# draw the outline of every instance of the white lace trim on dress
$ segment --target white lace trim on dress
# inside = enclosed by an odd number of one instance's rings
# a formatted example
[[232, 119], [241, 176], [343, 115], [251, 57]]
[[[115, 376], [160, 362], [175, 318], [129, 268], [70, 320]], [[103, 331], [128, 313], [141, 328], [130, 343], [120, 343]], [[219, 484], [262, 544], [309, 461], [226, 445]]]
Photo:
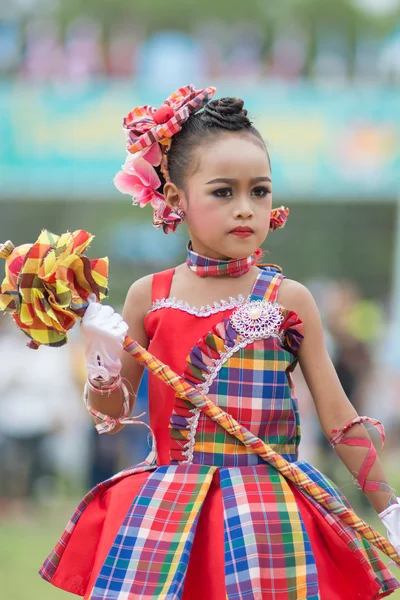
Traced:
[[147, 314], [163, 308], [171, 308], [180, 310], [199, 317], [206, 317], [229, 309], [233, 309], [243, 304], [250, 299], [250, 294], [246, 299], [243, 295], [239, 294], [237, 298], [229, 297], [229, 300], [221, 300], [220, 302], [216, 302], [212, 305], [202, 306], [199, 308], [195, 306], [191, 306], [188, 302], [182, 300], [178, 300], [174, 297], [164, 298], [155, 300]]

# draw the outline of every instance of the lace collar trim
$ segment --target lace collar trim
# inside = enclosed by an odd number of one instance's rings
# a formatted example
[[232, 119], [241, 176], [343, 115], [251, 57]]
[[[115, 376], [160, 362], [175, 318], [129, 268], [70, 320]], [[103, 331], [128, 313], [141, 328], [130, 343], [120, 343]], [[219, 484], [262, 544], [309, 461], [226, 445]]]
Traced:
[[182, 300], [178, 300], [174, 297], [164, 298], [156, 300], [150, 309], [147, 314], [149, 314], [163, 308], [170, 308], [180, 310], [199, 317], [206, 317], [229, 309], [233, 309], [243, 304], [250, 299], [251, 295], [246, 298], [240, 294], [235, 298], [230, 296], [228, 300], [221, 300], [220, 302], [216, 302], [212, 305], [201, 306], [201, 307], [192, 306], [187, 302]]

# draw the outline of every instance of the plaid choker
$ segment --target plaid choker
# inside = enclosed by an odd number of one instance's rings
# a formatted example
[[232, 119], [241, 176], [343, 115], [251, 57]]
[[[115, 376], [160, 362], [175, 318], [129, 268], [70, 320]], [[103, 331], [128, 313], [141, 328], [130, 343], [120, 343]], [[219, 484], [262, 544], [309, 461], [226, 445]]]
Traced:
[[199, 254], [192, 250], [191, 242], [189, 242], [187, 248], [187, 253], [186, 264], [193, 272], [202, 277], [209, 276], [229, 275], [233, 277], [239, 277], [249, 271], [253, 265], [258, 262], [262, 255], [262, 250], [259, 248], [249, 257], [239, 259], [223, 260], [206, 257]]

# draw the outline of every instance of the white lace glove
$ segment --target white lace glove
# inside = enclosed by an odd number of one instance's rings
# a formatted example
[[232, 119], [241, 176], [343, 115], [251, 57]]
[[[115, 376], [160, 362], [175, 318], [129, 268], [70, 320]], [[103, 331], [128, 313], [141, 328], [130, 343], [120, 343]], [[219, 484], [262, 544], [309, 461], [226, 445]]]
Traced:
[[115, 377], [119, 375], [121, 368], [121, 363], [120, 356], [124, 339], [128, 330], [128, 326], [123, 320], [122, 316], [114, 312], [114, 309], [110, 306], [98, 303], [94, 294], [91, 294], [88, 299], [89, 305], [81, 322], [81, 332], [84, 340], [87, 369], [90, 379], [101, 377], [104, 381], [108, 381], [111, 377]]
[[[387, 538], [393, 546], [400, 557], [400, 497], [397, 498], [397, 503], [390, 506], [386, 509], [380, 513], [378, 515], [381, 520], [385, 526], [387, 530]], [[396, 564], [392, 560], [389, 564]]]

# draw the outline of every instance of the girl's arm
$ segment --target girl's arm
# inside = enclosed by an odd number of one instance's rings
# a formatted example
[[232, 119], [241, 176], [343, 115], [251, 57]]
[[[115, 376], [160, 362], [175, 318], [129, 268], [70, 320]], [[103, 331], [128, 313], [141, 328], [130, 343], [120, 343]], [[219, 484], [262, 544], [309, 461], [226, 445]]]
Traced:
[[[125, 302], [122, 314], [124, 320], [129, 327], [127, 334], [145, 348], [147, 348], [149, 343], [144, 325], [144, 319], [151, 304], [151, 294], [152, 274], [136, 281], [129, 289]], [[137, 393], [143, 373], [143, 367], [123, 349], [120, 357], [122, 365], [121, 374], [123, 382], [129, 390], [129, 396], [130, 414], [134, 407]], [[89, 391], [88, 400], [88, 404], [95, 410], [111, 417], [116, 418], [121, 415], [123, 403], [123, 397], [122, 390], [120, 389], [107, 396], [102, 396], [92, 391]], [[108, 433], [116, 434], [120, 430], [126, 425], [122, 424], [117, 424], [113, 430]], [[93, 417], [96, 424], [101, 421]]]
[[[319, 312], [313, 296], [306, 287], [297, 282], [286, 279], [285, 296], [289, 304], [284, 305], [296, 311], [303, 323], [304, 329], [304, 338], [298, 352], [299, 364], [314, 401], [322, 430], [341, 460], [360, 484], [362, 490], [378, 513], [397, 502], [395, 493], [388, 482], [378, 456], [374, 458], [375, 450], [368, 432], [363, 424], [351, 424], [358, 414], [345, 394], [325, 345], [323, 329]], [[334, 437], [338, 436], [333, 432], [342, 430], [346, 425], [350, 426], [343, 435], [339, 435], [339, 441], [335, 442]], [[364, 464], [368, 455], [370, 455], [370, 464]]]

